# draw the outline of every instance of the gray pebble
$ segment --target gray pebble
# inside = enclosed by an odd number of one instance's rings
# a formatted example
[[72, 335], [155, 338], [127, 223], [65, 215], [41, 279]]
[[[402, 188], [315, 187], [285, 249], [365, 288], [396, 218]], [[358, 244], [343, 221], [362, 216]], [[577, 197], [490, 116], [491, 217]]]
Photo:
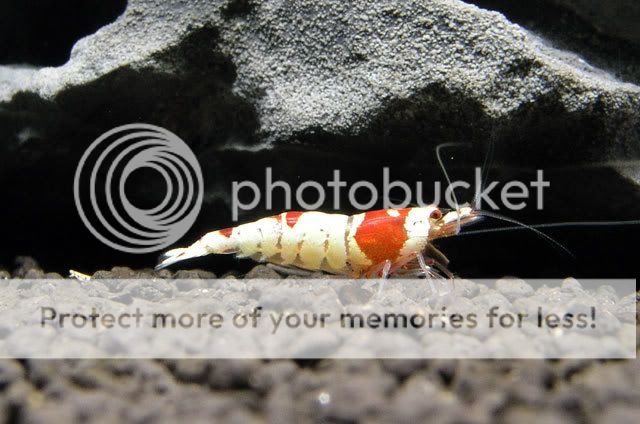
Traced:
[[267, 392], [274, 387], [285, 383], [291, 380], [294, 376], [298, 369], [297, 365], [292, 361], [288, 360], [279, 360], [277, 361], [269, 362], [260, 367], [256, 367], [250, 377], [250, 386], [262, 393]]
[[600, 417], [599, 422], [603, 424], [636, 424], [640, 416], [640, 405], [623, 405], [615, 404], [605, 409]]
[[574, 278], [567, 278], [562, 281], [561, 287], [562, 291], [573, 293], [582, 292], [583, 290], [582, 286], [579, 282], [579, 281]]
[[496, 290], [502, 294], [507, 298], [512, 301], [519, 298], [524, 297], [531, 296], [534, 292], [533, 288], [527, 283], [523, 280], [519, 279], [513, 279], [501, 279], [496, 281]]
[[246, 274], [244, 278], [247, 279], [282, 279], [281, 275], [279, 274], [273, 269], [264, 265], [257, 265]]
[[197, 269], [193, 270], [179, 270], [174, 273], [173, 278], [178, 279], [190, 280], [193, 279], [214, 279], [217, 277], [213, 272]]

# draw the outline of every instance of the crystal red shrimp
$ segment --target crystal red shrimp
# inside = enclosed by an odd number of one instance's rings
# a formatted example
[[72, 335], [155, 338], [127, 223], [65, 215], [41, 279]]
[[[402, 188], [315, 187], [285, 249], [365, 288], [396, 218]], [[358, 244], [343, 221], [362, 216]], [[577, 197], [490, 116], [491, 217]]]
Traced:
[[353, 277], [375, 277], [416, 272], [430, 275], [449, 274], [446, 267], [449, 260], [432, 245], [432, 240], [457, 234], [461, 226], [479, 217], [469, 206], [444, 213], [436, 206], [421, 207], [378, 210], [351, 215], [325, 213], [316, 211], [302, 212], [287, 212], [230, 228], [209, 232], [189, 247], [170, 250], [164, 255], [156, 268], [160, 269], [186, 259], [212, 254], [232, 254], [278, 265]]

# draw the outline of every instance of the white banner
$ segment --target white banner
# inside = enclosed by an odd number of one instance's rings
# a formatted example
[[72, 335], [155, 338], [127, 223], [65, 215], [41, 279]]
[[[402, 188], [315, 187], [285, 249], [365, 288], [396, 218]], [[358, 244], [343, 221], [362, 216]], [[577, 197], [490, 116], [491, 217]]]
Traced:
[[117, 357], [154, 358], [256, 358], [636, 358], [636, 280], [528, 280], [512, 279], [490, 280], [353, 280], [330, 279], [239, 280], [235, 279], [199, 280], [0, 280], [0, 356], [18, 358], [113, 358]]

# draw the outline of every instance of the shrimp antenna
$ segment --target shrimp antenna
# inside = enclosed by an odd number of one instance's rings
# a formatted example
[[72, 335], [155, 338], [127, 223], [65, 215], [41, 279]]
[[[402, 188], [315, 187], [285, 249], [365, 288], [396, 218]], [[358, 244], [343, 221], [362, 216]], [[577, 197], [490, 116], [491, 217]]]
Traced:
[[[495, 149], [495, 129], [492, 128], [490, 137], [489, 138], [489, 144], [486, 155], [485, 155], [481, 169], [481, 178], [480, 193], [484, 188], [489, 178], [491, 163], [492, 165]], [[475, 192], [472, 202], [472, 206], [475, 208], [479, 206], [477, 203], [477, 199], [479, 192]]]
[[612, 226], [635, 225], [640, 225], [640, 219], [636, 220], [618, 221], [579, 221], [548, 223], [535, 224], [524, 227], [520, 226], [514, 226], [466, 231], [463, 233], [458, 234], [460, 235], [466, 235], [498, 232], [520, 230], [532, 228], [551, 228], [574, 227], [601, 227]]
[[[475, 211], [478, 215], [485, 216], [511, 223], [515, 224], [524, 229], [529, 229], [548, 242], [554, 245], [559, 248], [573, 258], [575, 258], [575, 255], [563, 245], [551, 237], [544, 233], [540, 231], [534, 226], [528, 225], [514, 219], [506, 217], [502, 215], [495, 213], [482, 210]], [[481, 229], [476, 231], [482, 231]]]
[[[436, 153], [437, 159], [445, 177], [447, 181], [449, 188], [452, 184], [450, 178], [444, 165], [443, 161], [441, 157], [441, 148], [446, 147], [464, 145], [468, 146], [470, 143], [464, 143], [451, 142], [447, 143], [443, 143], [439, 144], [436, 148]], [[452, 189], [452, 195], [455, 203], [457, 215], [457, 220], [456, 233], [460, 233], [461, 224], [460, 221], [460, 209], [456, 194], [455, 193], [455, 189]]]

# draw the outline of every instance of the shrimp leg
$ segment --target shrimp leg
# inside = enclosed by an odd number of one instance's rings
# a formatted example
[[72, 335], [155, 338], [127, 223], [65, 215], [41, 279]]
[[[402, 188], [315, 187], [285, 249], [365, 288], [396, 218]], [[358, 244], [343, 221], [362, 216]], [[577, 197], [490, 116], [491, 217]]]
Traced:
[[378, 264], [374, 265], [367, 270], [365, 274], [366, 278], [380, 278], [384, 279], [388, 278], [392, 271], [393, 263], [388, 259]]

